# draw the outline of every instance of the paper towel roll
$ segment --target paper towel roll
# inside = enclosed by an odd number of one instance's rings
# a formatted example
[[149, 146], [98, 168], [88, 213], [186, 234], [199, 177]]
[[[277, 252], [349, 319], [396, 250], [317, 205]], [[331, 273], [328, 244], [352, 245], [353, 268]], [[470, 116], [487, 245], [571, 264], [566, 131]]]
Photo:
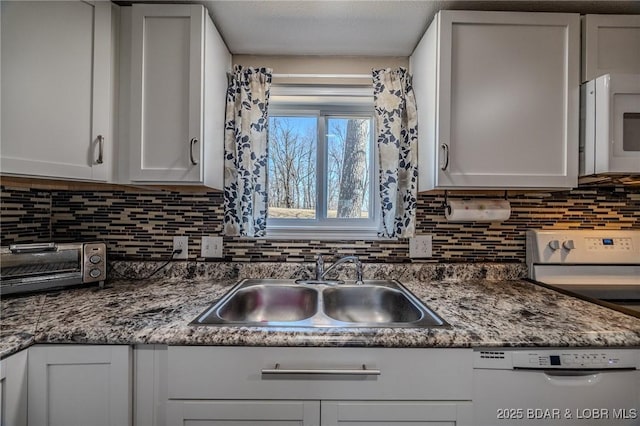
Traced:
[[510, 204], [508, 200], [484, 199], [482, 200], [448, 200], [450, 209], [446, 209], [445, 216], [448, 221], [455, 222], [464, 222], [468, 221], [485, 222], [495, 222], [508, 220], [510, 216]]

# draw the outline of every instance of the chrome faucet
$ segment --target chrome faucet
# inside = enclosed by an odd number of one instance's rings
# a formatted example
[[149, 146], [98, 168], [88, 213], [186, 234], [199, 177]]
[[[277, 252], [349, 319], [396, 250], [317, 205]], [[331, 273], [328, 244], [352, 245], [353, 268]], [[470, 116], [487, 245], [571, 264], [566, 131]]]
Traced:
[[349, 262], [353, 262], [356, 267], [356, 284], [363, 284], [363, 279], [362, 264], [357, 256], [346, 256], [339, 259], [332, 264], [328, 269], [324, 270], [324, 260], [322, 255], [318, 253], [316, 261], [316, 280], [321, 281], [325, 280], [325, 276], [328, 274], [338, 266], [344, 263]]
[[316, 278], [315, 276], [316, 281], [322, 281], [325, 272], [324, 271], [324, 260], [322, 254], [318, 254], [316, 258]]

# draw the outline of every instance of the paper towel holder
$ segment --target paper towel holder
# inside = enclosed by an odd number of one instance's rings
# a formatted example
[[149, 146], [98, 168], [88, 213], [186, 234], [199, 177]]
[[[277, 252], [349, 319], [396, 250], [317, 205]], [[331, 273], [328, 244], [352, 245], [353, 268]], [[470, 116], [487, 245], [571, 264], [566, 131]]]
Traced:
[[451, 214], [451, 207], [448, 202], [448, 192], [446, 189], [444, 192], [444, 200], [442, 206], [443, 209], [445, 209], [445, 213], [446, 215]]
[[[444, 200], [442, 206], [442, 207], [445, 211], [446, 216], [451, 214], [451, 207], [449, 203], [448, 202], [448, 192], [446, 189], [444, 192]], [[504, 200], [508, 201], [508, 192], [506, 189], [504, 192]]]

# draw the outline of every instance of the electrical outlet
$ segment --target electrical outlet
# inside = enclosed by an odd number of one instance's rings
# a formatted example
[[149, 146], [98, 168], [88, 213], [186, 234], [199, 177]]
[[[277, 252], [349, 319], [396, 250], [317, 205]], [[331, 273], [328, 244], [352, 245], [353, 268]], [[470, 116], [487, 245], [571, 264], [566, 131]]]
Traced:
[[409, 250], [410, 258], [428, 258], [432, 257], [432, 235], [417, 235], [409, 239]]
[[223, 258], [223, 237], [202, 236], [201, 257], [206, 258]]
[[182, 250], [181, 253], [175, 254], [172, 259], [188, 259], [188, 236], [173, 236], [173, 249], [174, 251], [178, 250]]

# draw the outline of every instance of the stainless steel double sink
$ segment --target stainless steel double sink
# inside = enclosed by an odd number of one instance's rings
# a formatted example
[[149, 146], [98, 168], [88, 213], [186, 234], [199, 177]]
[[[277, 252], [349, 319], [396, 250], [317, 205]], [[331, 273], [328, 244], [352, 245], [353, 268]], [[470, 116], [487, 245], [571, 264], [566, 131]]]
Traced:
[[194, 320], [190, 325], [219, 326], [332, 327], [448, 327], [447, 323], [398, 282], [393, 280], [365, 280], [363, 284], [358, 284], [347, 282], [343, 284], [322, 283], [306, 284], [290, 280], [268, 279], [247, 279], [240, 282], [219, 300]]

